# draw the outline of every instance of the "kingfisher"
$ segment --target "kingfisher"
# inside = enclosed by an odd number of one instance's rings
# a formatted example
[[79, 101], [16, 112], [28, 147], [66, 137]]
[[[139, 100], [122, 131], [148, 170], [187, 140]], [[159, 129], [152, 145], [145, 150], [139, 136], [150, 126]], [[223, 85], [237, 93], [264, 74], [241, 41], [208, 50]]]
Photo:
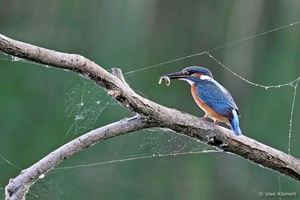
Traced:
[[229, 126], [230, 126], [234, 134], [238, 136], [243, 134], [242, 133], [239, 126], [239, 121], [238, 116], [240, 116], [237, 106], [228, 90], [216, 81], [213, 77], [211, 71], [203, 67], [195, 66], [191, 66], [185, 68], [179, 72], [168, 74], [160, 77], [160, 83], [163, 78], [169, 86], [170, 82], [170, 79], [174, 79], [183, 80], [187, 82], [191, 85], [191, 92], [194, 99], [197, 104], [206, 114], [200, 119], [206, 120], [204, 119], [209, 118], [214, 121], [214, 124], [218, 124], [218, 122], [225, 122]]

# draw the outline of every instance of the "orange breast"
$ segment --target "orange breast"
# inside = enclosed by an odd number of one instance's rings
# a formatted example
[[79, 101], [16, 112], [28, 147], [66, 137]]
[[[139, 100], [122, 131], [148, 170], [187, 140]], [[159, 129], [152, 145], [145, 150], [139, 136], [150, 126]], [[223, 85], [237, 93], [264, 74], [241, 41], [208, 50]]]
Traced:
[[194, 99], [198, 106], [205, 112], [208, 117], [214, 120], [218, 120], [224, 122], [228, 124], [229, 122], [227, 118], [217, 113], [213, 110], [206, 104], [200, 99], [196, 91], [196, 86], [195, 84], [191, 86], [191, 92]]

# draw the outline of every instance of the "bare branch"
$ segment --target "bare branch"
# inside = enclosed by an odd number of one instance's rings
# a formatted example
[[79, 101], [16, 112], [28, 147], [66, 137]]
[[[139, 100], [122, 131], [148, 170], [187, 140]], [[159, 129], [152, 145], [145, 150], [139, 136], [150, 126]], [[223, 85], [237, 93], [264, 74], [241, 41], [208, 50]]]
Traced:
[[[251, 139], [245, 136], [234, 136], [231, 131], [223, 127], [217, 126], [185, 113], [165, 107], [142, 97], [134, 92], [125, 81], [120, 70], [114, 69], [112, 74], [108, 72], [93, 62], [79, 55], [62, 53], [46, 49], [21, 42], [13, 40], [0, 34], [0, 50], [5, 53], [14, 56], [59, 68], [67, 69], [83, 75], [87, 78], [93, 81], [107, 91], [110, 96], [114, 98], [126, 108], [140, 115], [144, 121], [141, 121], [140, 129], [156, 126], [157, 127], [169, 128], [179, 133], [184, 134], [201, 141], [216, 148], [226, 151], [245, 158], [250, 161], [271, 169], [300, 181], [300, 160], [292, 156]], [[35, 168], [36, 164], [31, 167], [33, 171], [35, 167], [34, 177], [36, 178], [41, 174], [45, 174], [59, 163], [73, 154], [66, 148], [62, 154], [57, 158], [51, 157], [53, 152], [40, 161], [52, 163], [47, 169], [41, 168]], [[19, 189], [23, 187], [22, 183], [16, 181], [23, 173], [17, 177], [12, 179], [6, 188], [8, 199]], [[120, 126], [111, 137], [126, 133], [126, 126]], [[31, 180], [25, 180], [26, 192], [32, 183], [28, 184]], [[78, 138], [75, 144], [81, 146], [82, 144]], [[89, 142], [89, 146], [98, 142], [93, 140]], [[140, 122], [133, 120], [137, 123]], [[99, 129], [105, 128], [106, 126]]]
[[68, 159], [72, 155], [97, 143], [103, 140], [113, 137], [123, 135], [123, 134], [143, 129], [149, 128], [153, 126], [157, 126], [157, 124], [149, 123], [145, 117], [140, 116], [136, 116], [131, 118], [122, 120], [102, 127], [91, 131], [71, 141], [55, 150], [39, 161], [30, 167], [22, 171], [20, 175], [13, 179], [11, 179], [9, 183], [6, 187], [6, 199], [24, 199], [26, 194], [28, 190], [38, 179], [43, 177], [46, 173], [52, 169], [64, 160]]

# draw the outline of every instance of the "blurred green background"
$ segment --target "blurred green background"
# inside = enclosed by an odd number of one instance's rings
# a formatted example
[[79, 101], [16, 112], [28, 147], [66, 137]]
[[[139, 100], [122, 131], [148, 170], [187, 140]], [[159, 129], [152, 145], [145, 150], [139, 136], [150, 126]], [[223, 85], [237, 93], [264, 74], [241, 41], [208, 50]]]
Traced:
[[[207, 55], [201, 55], [148, 68], [150, 66], [200, 52], [207, 51], [223, 64], [242, 77], [255, 83], [266, 85], [277, 85], [290, 82], [300, 76], [300, 24], [238, 42], [238, 41], [300, 20], [300, 1], [230, 0], [226, 1], [184, 0], [161, 0], [41, 1], [20, 1], [2, 0], [0, 10], [0, 34], [25, 42], [62, 52], [81, 54], [109, 70], [114, 66], [122, 69], [129, 84], [140, 94], [163, 105], [201, 117], [203, 113], [192, 100], [188, 83], [173, 81], [170, 87], [157, 84], [160, 75], [180, 70], [188, 65], [199, 65], [209, 68], [213, 73], [215, 78], [230, 91], [238, 106], [241, 114], [240, 123], [243, 134], [282, 151], [288, 152], [289, 144], [289, 128], [294, 89], [290, 86], [267, 90], [250, 84], [239, 78], [224, 68]], [[260, 197], [259, 192], [295, 192], [300, 196], [300, 183], [272, 171], [253, 164], [242, 158], [229, 154], [218, 152], [207, 153], [208, 147], [198, 142], [165, 130], [154, 129], [134, 133], [104, 141], [74, 156], [59, 166], [35, 184], [28, 195], [28, 199], [245, 199], [280, 199], [280, 197]], [[104, 91], [76, 74], [26, 61], [15, 61], [9, 56], [0, 53], [0, 168], [0, 197], [4, 195], [4, 188], [10, 178], [17, 176], [20, 172], [68, 141], [92, 129], [133, 115], [108, 97]], [[299, 107], [300, 91], [298, 87], [293, 115], [291, 142], [291, 155], [300, 158], [300, 116]], [[233, 42], [237, 42], [232, 45], [222, 46]]]

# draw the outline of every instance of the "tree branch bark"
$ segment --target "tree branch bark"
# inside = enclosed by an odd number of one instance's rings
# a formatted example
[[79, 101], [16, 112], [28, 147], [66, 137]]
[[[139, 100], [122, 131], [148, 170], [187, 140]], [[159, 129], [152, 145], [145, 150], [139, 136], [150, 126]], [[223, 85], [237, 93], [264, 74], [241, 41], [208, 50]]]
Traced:
[[120, 69], [113, 69], [113, 74], [109, 73], [98, 65], [80, 55], [62, 53], [28, 44], [14, 40], [0, 34], [0, 50], [9, 55], [55, 67], [70, 70], [78, 73], [102, 87], [108, 94], [126, 108], [136, 113], [137, 116], [129, 119], [125, 119], [92, 131], [70, 142], [56, 150], [26, 170], [22, 171], [20, 175], [10, 181], [6, 188], [6, 199], [23, 199], [32, 184], [37, 181], [39, 176], [46, 173], [68, 157], [79, 151], [99, 142], [99, 141], [137, 130], [144, 129], [151, 127], [158, 127], [169, 128], [181, 134], [187, 135], [211, 146], [224, 151], [229, 152], [242, 157], [252, 162], [273, 170], [290, 177], [296, 180], [300, 181], [300, 161], [299, 159], [249, 138], [245, 136], [234, 136], [230, 130], [201, 120], [198, 118], [176, 110], [165, 107], [140, 96], [134, 92], [126, 82], [122, 74]]
[[64, 160], [68, 159], [72, 155], [97, 143], [101, 141], [109, 138], [118, 136], [135, 131], [152, 127], [158, 125], [155, 123], [149, 123], [146, 117], [137, 115], [137, 116], [128, 119], [124, 119], [119, 121], [102, 127], [91, 131], [69, 142], [52, 152], [36, 163], [30, 167], [22, 171], [19, 176], [15, 178], [10, 180], [5, 190], [7, 199], [25, 199], [25, 196], [29, 189], [38, 179], [43, 177], [46, 173], [52, 169]]

